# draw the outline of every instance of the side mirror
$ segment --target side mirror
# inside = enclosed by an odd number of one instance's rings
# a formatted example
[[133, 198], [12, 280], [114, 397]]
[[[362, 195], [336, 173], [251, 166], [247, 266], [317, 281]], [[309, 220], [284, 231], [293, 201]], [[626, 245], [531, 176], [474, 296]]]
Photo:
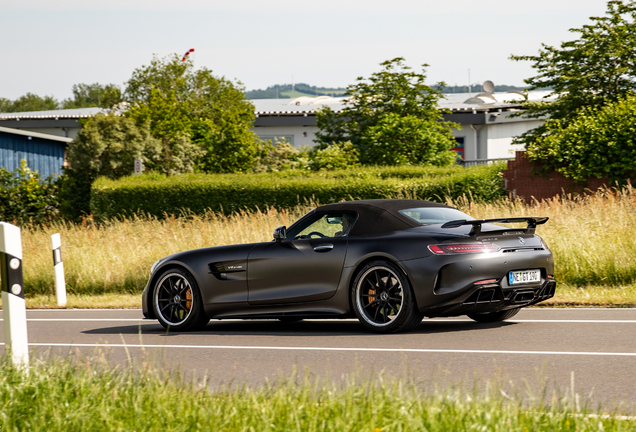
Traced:
[[273, 237], [276, 242], [282, 242], [286, 237], [286, 226], [280, 226], [275, 229], [273, 233]]

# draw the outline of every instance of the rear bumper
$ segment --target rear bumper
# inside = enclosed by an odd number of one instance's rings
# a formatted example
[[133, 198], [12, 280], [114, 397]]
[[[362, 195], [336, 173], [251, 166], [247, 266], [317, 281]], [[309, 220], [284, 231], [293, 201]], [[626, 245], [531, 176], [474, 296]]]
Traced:
[[[556, 285], [554, 278], [554, 262], [550, 250], [534, 250], [529, 252], [509, 253], [503, 252], [486, 254], [441, 256], [402, 262], [412, 284], [420, 312], [426, 316], [455, 316], [473, 313], [493, 312], [536, 304], [554, 296]], [[511, 271], [521, 271], [539, 269], [541, 274], [539, 282], [511, 285], [508, 279]]]
[[441, 316], [455, 316], [476, 313], [493, 312], [533, 305], [553, 297], [556, 289], [556, 282], [554, 279], [545, 281], [539, 285], [518, 287], [502, 287], [502, 284], [496, 283], [475, 287], [471, 290], [461, 297], [449, 302], [433, 306], [425, 309], [425, 315], [430, 317]]

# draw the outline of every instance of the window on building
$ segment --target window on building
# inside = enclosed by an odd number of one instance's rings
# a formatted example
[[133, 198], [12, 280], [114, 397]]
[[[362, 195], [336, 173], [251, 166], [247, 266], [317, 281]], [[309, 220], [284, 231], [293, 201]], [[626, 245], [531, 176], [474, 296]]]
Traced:
[[465, 138], [463, 137], [455, 137], [456, 144], [454, 148], [450, 149], [453, 151], [457, 152], [459, 155], [461, 160], [464, 160], [464, 144]]

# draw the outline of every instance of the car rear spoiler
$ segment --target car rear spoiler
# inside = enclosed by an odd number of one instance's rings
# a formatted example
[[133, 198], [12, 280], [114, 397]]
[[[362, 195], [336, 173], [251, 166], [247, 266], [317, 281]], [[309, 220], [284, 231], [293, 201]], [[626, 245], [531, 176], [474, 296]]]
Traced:
[[491, 219], [469, 220], [458, 220], [450, 221], [442, 225], [441, 228], [456, 228], [465, 225], [472, 225], [472, 228], [469, 234], [471, 236], [477, 236], [481, 234], [482, 224], [489, 223], [519, 223], [526, 222], [528, 226], [524, 229], [526, 234], [534, 234], [537, 225], [543, 224], [548, 221], [549, 217], [514, 217], [510, 218], [497, 218]]

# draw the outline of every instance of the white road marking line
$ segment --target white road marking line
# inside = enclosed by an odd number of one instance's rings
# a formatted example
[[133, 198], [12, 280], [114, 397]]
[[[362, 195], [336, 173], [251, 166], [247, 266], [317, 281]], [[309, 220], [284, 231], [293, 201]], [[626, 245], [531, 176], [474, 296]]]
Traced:
[[542, 320], [522, 319], [516, 320], [507, 320], [503, 322], [535, 323], [559, 323], [563, 322], [568, 323], [632, 323], [636, 323], [636, 320], [579, 320], [575, 319], [561, 320]]
[[[156, 320], [139, 318], [27, 318], [27, 321], [40, 322], [102, 322], [114, 321], [125, 322], [137, 322], [158, 323]], [[636, 324], [636, 320], [598, 320], [590, 319], [586, 320], [568, 319], [547, 319], [543, 320], [525, 319], [513, 319], [504, 321], [510, 323], [611, 323], [619, 323]], [[454, 322], [475, 323], [470, 319], [444, 319], [425, 319], [422, 323], [435, 323]], [[240, 322], [245, 320], [228, 320], [222, 320], [228, 322]], [[357, 320], [345, 320], [351, 322], [357, 322]], [[309, 321], [326, 321], [324, 320], [306, 320]], [[0, 317], [0, 322], [4, 320]]]
[[[141, 348], [209, 349], [216, 350], [262, 350], [285, 351], [319, 351], [364, 352], [410, 353], [442, 353], [465, 354], [504, 354], [527, 355], [553, 355], [576, 356], [603, 356], [636, 357], [636, 352], [597, 352], [545, 351], [518, 351], [496, 350], [472, 350], [450, 349], [426, 349], [404, 348], [365, 348], [343, 347], [303, 347], [281, 346], [241, 346], [207, 345], [157, 345], [153, 344], [147, 345], [143, 344], [104, 344], [96, 343], [92, 344], [70, 343], [29, 343], [29, 346], [56, 347], [68, 347], [72, 348], [85, 347]], [[0, 343], [1, 346], [6, 344]]]
[[[84, 319], [78, 318], [61, 318], [57, 319], [39, 318], [27, 318], [27, 321], [42, 322], [63, 322], [67, 321], [72, 322], [92, 322], [94, 321], [99, 322], [120, 321], [133, 322], [137, 322], [148, 321], [148, 323], [158, 323], [154, 320], [135, 319], [119, 318], [88, 318]], [[4, 321], [2, 318], [0, 321]]]

